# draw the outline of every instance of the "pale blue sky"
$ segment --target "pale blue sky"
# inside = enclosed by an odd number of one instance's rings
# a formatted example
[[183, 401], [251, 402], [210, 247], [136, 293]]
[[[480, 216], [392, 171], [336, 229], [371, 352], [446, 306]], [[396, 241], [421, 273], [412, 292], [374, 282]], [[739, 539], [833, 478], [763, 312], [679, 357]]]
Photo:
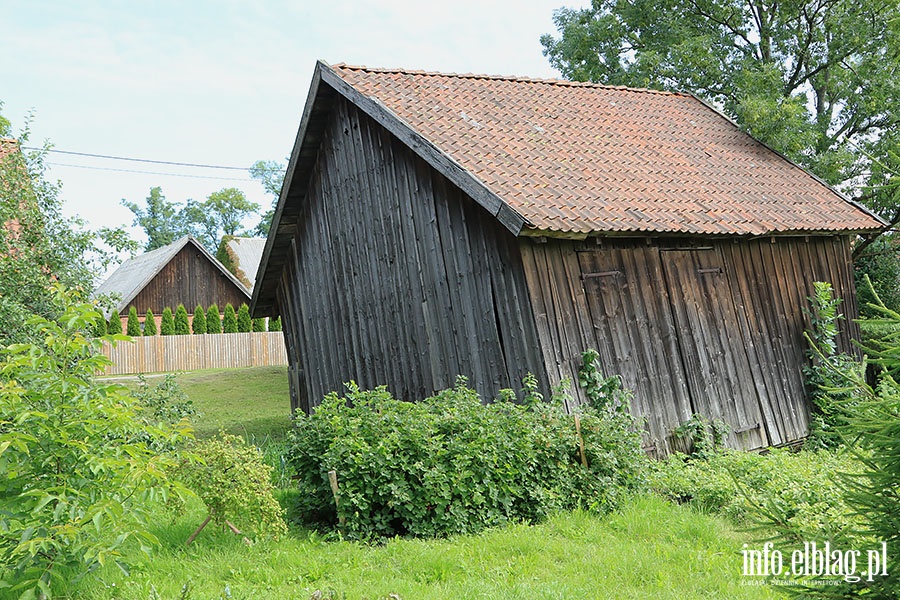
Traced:
[[[316, 59], [374, 66], [557, 78], [541, 51], [539, 35], [553, 31], [552, 12], [556, 7], [588, 4], [564, 0], [457, 0], [445, 3], [395, 0], [255, 1], [192, 0], [131, 2], [106, 0], [53, 1], [3, 0], [0, 51], [0, 98], [4, 103], [3, 112], [18, 132], [29, 109], [34, 111], [32, 144], [49, 138], [56, 149], [159, 160], [247, 167], [258, 159], [282, 159], [290, 153]], [[62, 181], [67, 211], [81, 215], [94, 226], [130, 225], [132, 216], [119, 200], [143, 201], [152, 185], [160, 185], [168, 200], [204, 199], [212, 191], [231, 186], [242, 188], [251, 199], [267, 206], [270, 201], [256, 182], [200, 179], [53, 166], [51, 176]], [[53, 154], [50, 163], [247, 179], [245, 172], [213, 171], [93, 159]]]

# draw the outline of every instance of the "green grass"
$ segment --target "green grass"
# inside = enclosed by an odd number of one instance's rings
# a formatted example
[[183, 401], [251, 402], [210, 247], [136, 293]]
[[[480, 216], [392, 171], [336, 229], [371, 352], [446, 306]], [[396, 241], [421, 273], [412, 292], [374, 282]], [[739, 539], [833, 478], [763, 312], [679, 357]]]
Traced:
[[185, 583], [192, 589], [187, 598], [309, 598], [318, 590], [339, 599], [386, 598], [393, 593], [404, 599], [519, 598], [648, 598], [671, 599], [714, 598], [775, 598], [771, 587], [742, 585], [740, 548], [750, 538], [731, 529], [724, 521], [648, 496], [632, 499], [621, 511], [604, 517], [579, 512], [562, 514], [538, 526], [517, 525], [447, 540], [393, 540], [379, 547], [324, 539], [318, 534], [293, 529], [288, 538], [245, 546], [238, 537], [209, 526], [189, 548], [183, 542], [204, 516], [194, 507], [181, 517], [157, 526], [154, 531], [163, 541], [163, 547], [151, 559], [134, 567], [128, 579], [114, 567], [107, 567], [65, 592], [80, 599], [180, 598]]

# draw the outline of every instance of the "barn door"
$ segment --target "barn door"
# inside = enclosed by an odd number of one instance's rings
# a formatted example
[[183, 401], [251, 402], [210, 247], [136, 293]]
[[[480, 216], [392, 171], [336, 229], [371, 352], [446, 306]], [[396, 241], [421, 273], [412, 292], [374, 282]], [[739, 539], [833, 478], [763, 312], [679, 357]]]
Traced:
[[708, 417], [723, 419], [732, 429], [728, 445], [749, 449], [769, 445], [762, 421], [759, 399], [754, 381], [754, 370], [742, 332], [744, 328], [739, 320], [746, 317], [736, 309], [728, 274], [720, 252], [714, 248], [684, 250], [661, 250], [660, 254], [666, 286], [678, 335], [680, 353], [694, 410]]
[[671, 437], [671, 429], [689, 418], [692, 412], [686, 376], [680, 359], [676, 325], [672, 318], [668, 296], [663, 282], [657, 248], [639, 247], [578, 252], [578, 257], [589, 311], [601, 364], [606, 374], [619, 374], [627, 388], [633, 391], [632, 412], [646, 422], [645, 446], [650, 452], [665, 454], [681, 449]]

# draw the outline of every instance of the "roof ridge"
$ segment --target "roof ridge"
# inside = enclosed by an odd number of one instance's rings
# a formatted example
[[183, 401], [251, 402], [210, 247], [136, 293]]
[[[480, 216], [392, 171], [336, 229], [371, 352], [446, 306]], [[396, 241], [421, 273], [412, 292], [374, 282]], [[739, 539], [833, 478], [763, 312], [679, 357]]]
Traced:
[[552, 85], [566, 87], [583, 87], [665, 95], [686, 96], [693, 96], [687, 92], [679, 92], [615, 85], [602, 84], [594, 82], [582, 82], [551, 78], [539, 78], [527, 76], [500, 75], [446, 72], [402, 68], [378, 67], [369, 67], [362, 65], [351, 65], [340, 62], [329, 66], [336, 70], [361, 71], [372, 73], [397, 74], [468, 79], [503, 81]]

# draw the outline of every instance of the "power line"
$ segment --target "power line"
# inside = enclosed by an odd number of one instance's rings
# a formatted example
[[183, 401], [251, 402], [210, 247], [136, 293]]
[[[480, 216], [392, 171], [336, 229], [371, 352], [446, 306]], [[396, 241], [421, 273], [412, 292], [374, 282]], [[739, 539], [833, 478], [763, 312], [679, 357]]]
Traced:
[[46, 165], [53, 166], [87, 169], [138, 174], [146, 174], [162, 176], [167, 176], [191, 178], [227, 181], [254, 181], [253, 179], [247, 178], [241, 178], [221, 177], [185, 174], [174, 173], [156, 172], [137, 170], [121, 169], [91, 166], [49, 162]]
[[[146, 163], [199, 168], [230, 170], [249, 171], [249, 168], [245, 167], [225, 166], [165, 161], [117, 156], [71, 151], [22, 146], [24, 150], [43, 151], [54, 153], [96, 158]], [[285, 169], [265, 169], [268, 171], [276, 171], [283, 172]]]

